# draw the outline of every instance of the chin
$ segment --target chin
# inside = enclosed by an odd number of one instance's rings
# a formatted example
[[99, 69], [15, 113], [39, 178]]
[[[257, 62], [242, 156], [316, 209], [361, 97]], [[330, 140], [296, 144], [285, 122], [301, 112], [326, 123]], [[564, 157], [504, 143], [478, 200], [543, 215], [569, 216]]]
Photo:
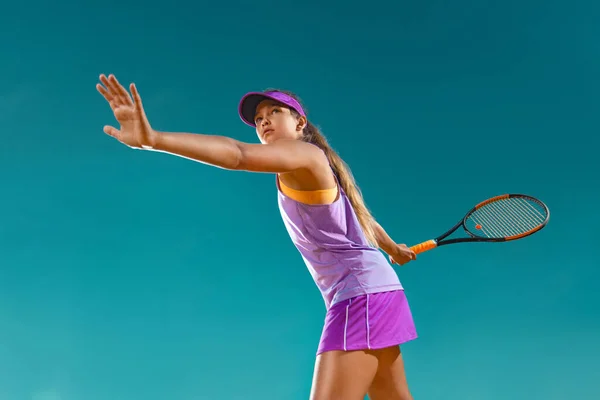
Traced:
[[271, 134], [269, 134], [264, 138], [262, 139], [263, 143], [272, 143], [278, 140], [279, 138]]

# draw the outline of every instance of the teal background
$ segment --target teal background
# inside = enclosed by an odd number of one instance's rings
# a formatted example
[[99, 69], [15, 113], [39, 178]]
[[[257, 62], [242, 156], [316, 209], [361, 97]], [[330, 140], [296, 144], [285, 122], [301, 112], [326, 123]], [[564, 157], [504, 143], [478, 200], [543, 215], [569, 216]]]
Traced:
[[237, 101], [247, 91], [277, 86], [297, 92], [336, 150], [349, 163], [373, 213], [397, 242], [414, 244], [444, 231], [476, 202], [504, 192], [525, 192], [546, 201], [552, 213], [549, 226], [526, 240], [500, 245], [456, 245], [420, 255], [417, 261], [397, 269], [411, 302], [420, 338], [403, 347], [410, 387], [416, 400], [600, 399], [599, 257], [596, 232], [599, 224], [598, 133], [600, 46], [600, 4], [592, 1], [557, 1], [301, 2], [64, 1], [4, 3], [0, 17], [1, 43], [0, 131], [0, 400], [72, 400], [307, 399], [324, 311], [323, 301], [285, 231], [277, 211], [274, 176], [226, 171], [163, 154], [130, 150], [102, 133], [102, 125], [115, 123], [107, 104], [94, 88], [100, 73], [114, 73], [125, 84], [136, 81], [152, 125], [160, 130], [214, 133], [256, 143], [256, 135], [237, 118]]

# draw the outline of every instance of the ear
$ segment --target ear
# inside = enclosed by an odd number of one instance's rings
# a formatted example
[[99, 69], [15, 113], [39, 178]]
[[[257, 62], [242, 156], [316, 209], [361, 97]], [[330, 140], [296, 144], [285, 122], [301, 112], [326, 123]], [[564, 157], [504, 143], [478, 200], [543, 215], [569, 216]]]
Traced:
[[303, 116], [298, 117], [297, 130], [298, 131], [302, 132], [307, 125], [307, 118]]

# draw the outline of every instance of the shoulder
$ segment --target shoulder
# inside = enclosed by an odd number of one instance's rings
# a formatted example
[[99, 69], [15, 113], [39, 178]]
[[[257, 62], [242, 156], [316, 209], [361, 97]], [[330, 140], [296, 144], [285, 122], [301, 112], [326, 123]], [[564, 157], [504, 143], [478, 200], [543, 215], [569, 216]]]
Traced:
[[281, 140], [281, 146], [289, 146], [291, 151], [296, 151], [301, 154], [306, 158], [307, 162], [306, 166], [310, 169], [316, 168], [317, 169], [322, 169], [325, 167], [329, 170], [329, 161], [326, 154], [321, 148], [314, 144], [298, 140]]
[[307, 191], [333, 189], [336, 185], [336, 181], [328, 158], [325, 152], [320, 148], [313, 144], [305, 142], [300, 142], [296, 144], [291, 144], [291, 146], [296, 146], [304, 155], [306, 161], [304, 168], [299, 168], [293, 171], [286, 173], [280, 174], [280, 178], [286, 186], [296, 190]]
[[291, 140], [283, 139], [272, 143], [264, 144], [254, 144], [240, 143], [239, 147], [240, 151], [238, 168], [253, 171], [284, 173], [299, 170], [311, 170], [322, 169], [324, 165], [328, 164], [326, 156], [322, 150], [316, 146], [299, 140]]

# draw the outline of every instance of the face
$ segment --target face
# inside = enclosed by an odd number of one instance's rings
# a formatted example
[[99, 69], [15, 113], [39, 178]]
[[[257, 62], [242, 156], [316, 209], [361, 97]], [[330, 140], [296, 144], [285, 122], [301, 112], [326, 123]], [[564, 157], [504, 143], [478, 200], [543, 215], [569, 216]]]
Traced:
[[256, 125], [256, 131], [259, 138], [263, 144], [270, 143], [280, 139], [297, 139], [301, 137], [302, 131], [306, 123], [306, 119], [301, 116], [298, 118], [291, 113], [290, 109], [275, 102], [270, 100], [265, 100], [258, 105], [254, 121]]

